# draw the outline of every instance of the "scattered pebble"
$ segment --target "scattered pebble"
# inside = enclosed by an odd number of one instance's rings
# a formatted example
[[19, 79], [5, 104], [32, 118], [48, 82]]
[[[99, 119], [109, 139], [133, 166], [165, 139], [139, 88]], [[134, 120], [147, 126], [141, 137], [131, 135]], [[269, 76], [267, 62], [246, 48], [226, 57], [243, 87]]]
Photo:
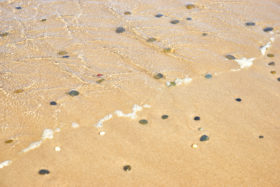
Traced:
[[96, 83], [100, 84], [104, 81], [106, 80], [104, 79], [100, 79], [96, 81]]
[[114, 32], [118, 33], [122, 33], [125, 32], [125, 28], [121, 27], [117, 27], [116, 31]]
[[71, 96], [78, 96], [79, 94], [79, 92], [75, 90], [71, 90], [71, 91], [67, 93]]
[[5, 143], [8, 144], [13, 142], [13, 140], [11, 139], [7, 140], [6, 139]]
[[163, 74], [159, 73], [158, 73], [155, 75], [154, 76], [155, 79], [160, 79], [164, 77]]
[[69, 58], [71, 56], [67, 55], [63, 55], [65, 56], [62, 56], [62, 58]]
[[268, 55], [267, 53], [267, 57], [274, 57], [274, 54], [269, 53]]
[[237, 59], [232, 55], [229, 54], [225, 56], [228, 60], [232, 60]]
[[21, 93], [25, 91], [22, 89], [18, 89], [13, 92], [18, 94], [19, 93]]
[[126, 11], [125, 10], [124, 15], [131, 15], [131, 12], [130, 11]]
[[9, 33], [7, 32], [2, 32], [4, 33], [0, 33], [0, 37], [4, 37], [8, 36]]
[[41, 175], [46, 175], [50, 173], [50, 171], [46, 169], [41, 169], [41, 171], [40, 169], [38, 173]]
[[23, 8], [20, 6], [16, 6], [18, 7], [14, 7], [19, 10]]
[[131, 170], [131, 166], [129, 165], [125, 165], [123, 168], [124, 171], [130, 171]]
[[61, 150], [62, 149], [58, 146], [56, 146], [55, 149], [55, 151], [60, 152]]
[[163, 52], [166, 53], [173, 53], [174, 51], [174, 49], [172, 48], [164, 48]]
[[102, 74], [97, 74], [97, 77], [102, 77], [104, 75]]
[[275, 66], [275, 62], [269, 62], [268, 65], [271, 66]]
[[103, 131], [99, 132], [100, 137], [101, 136], [104, 136], [106, 134], [104, 133], [106, 132]]
[[146, 41], [150, 43], [153, 42], [157, 41], [156, 40], [156, 38], [151, 37], [150, 39], [149, 37]]
[[200, 119], [200, 117], [199, 116], [195, 116], [194, 119], [195, 121], [199, 121]]
[[280, 77], [276, 79], [278, 80], [279, 81], [280, 81]]
[[178, 24], [179, 22], [179, 20], [173, 20], [169, 22], [172, 24]]
[[139, 123], [143, 125], [149, 124], [147, 123], [149, 122], [145, 119], [141, 119], [140, 121], [139, 119]]
[[243, 100], [241, 98], [237, 98], [235, 99], [237, 102], [241, 102]]
[[186, 7], [187, 9], [191, 9], [195, 8], [195, 5], [191, 4], [187, 4]]
[[260, 134], [259, 139], [263, 139], [264, 137], [265, 136], [261, 135]]
[[41, 22], [44, 22], [48, 20], [44, 18], [45, 19], [41, 19]]
[[274, 28], [272, 27], [267, 27], [263, 29], [264, 32], [268, 32], [273, 31]]
[[74, 122], [72, 124], [72, 128], [78, 128], [80, 125], [78, 123]]
[[210, 74], [206, 74], [205, 77], [207, 79], [211, 79], [212, 77], [212, 75]]
[[198, 146], [197, 144], [192, 144], [191, 147], [195, 149], [199, 147]]
[[50, 105], [56, 105], [58, 104], [54, 101], [52, 101], [51, 100]]
[[203, 135], [200, 137], [200, 141], [208, 141], [209, 139], [209, 137], [207, 135]]
[[186, 20], [191, 21], [193, 19], [191, 17], [187, 17]]
[[208, 34], [207, 33], [203, 33], [202, 36], [207, 36]]
[[255, 26], [255, 23], [253, 22], [246, 22], [245, 25], [248, 26]]
[[66, 51], [60, 51], [56, 54], [63, 56], [61, 55], [65, 55], [69, 53]]
[[169, 116], [167, 115], [162, 115], [161, 118], [164, 119], [168, 119]]
[[270, 71], [271, 74], [276, 74], [276, 71]]
[[156, 14], [155, 17], [159, 18], [163, 16], [163, 14]]

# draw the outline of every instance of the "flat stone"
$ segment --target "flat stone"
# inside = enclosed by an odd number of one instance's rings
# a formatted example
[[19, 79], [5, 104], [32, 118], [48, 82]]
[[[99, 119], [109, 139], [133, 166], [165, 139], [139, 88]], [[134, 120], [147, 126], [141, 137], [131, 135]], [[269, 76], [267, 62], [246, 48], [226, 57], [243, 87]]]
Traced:
[[14, 7], [18, 10], [22, 9], [22, 7], [18, 6], [16, 7]]
[[155, 75], [154, 76], [155, 79], [160, 79], [164, 77], [164, 75], [160, 73], [158, 73]]
[[67, 55], [63, 55], [65, 56], [62, 56], [62, 58], [69, 58], [71, 56]]
[[13, 142], [13, 140], [11, 139], [7, 140], [6, 139], [5, 143], [8, 144]]
[[173, 53], [174, 51], [174, 49], [170, 48], [164, 48], [163, 52], [166, 53]]
[[104, 81], [106, 80], [104, 79], [100, 79], [96, 81], [96, 83], [100, 84]]
[[9, 33], [7, 32], [2, 32], [4, 33], [0, 33], [0, 37], [4, 37], [8, 36]]
[[241, 98], [237, 98], [235, 99], [237, 102], [241, 102], [243, 100]]
[[79, 94], [79, 92], [75, 90], [71, 90], [71, 91], [67, 93], [71, 96], [78, 96]]
[[126, 171], [131, 171], [131, 169], [132, 169], [130, 165], [125, 165], [124, 167], [123, 165], [123, 170]]
[[163, 16], [163, 14], [156, 14], [155, 17], [159, 18]]
[[276, 79], [278, 80], [279, 81], [280, 81], [280, 77]]
[[275, 66], [275, 62], [269, 62], [268, 65], [271, 66]]
[[186, 20], [191, 21], [193, 19], [191, 17], [187, 17]]
[[248, 26], [254, 26], [257, 25], [253, 22], [246, 22], [245, 25]]
[[207, 36], [209, 34], [205, 33], [202, 33], [202, 36]]
[[130, 11], [126, 11], [125, 10], [124, 15], [131, 15], [131, 12]]
[[69, 54], [68, 53], [68, 52], [63, 50], [61, 52], [60, 50], [57, 54], [62, 56], [63, 55]]
[[200, 141], [208, 141], [209, 139], [209, 137], [207, 135], [203, 135], [200, 137]]
[[195, 116], [194, 119], [195, 121], [199, 121], [200, 119], [200, 117], [199, 116]]
[[117, 27], [116, 31], [114, 32], [118, 33], [122, 33], [125, 32], [125, 28], [121, 27]]
[[193, 4], [187, 4], [186, 7], [188, 9], [192, 9], [197, 7]]
[[22, 89], [18, 89], [13, 92], [18, 94], [19, 93], [21, 93], [25, 91]]
[[169, 22], [172, 24], [178, 24], [179, 22], [179, 20], [173, 20]]
[[236, 59], [233, 55], [227, 54], [229, 55], [225, 55], [225, 56], [228, 60], [232, 60]]
[[168, 119], [169, 116], [167, 115], [162, 115], [161, 118], [164, 119]]
[[41, 175], [46, 175], [50, 173], [50, 171], [46, 169], [41, 169], [41, 171], [40, 169], [38, 173]]
[[139, 123], [143, 125], [149, 124], [147, 123], [149, 122], [145, 119], [141, 119], [140, 121], [139, 119]]
[[206, 74], [205, 77], [207, 79], [211, 79], [212, 77], [212, 75], [210, 74]]
[[274, 54], [269, 53], [268, 55], [267, 53], [267, 57], [274, 57]]
[[263, 139], [264, 137], [265, 136], [261, 135], [260, 134], [259, 139]]
[[271, 74], [276, 74], [276, 71], [270, 71]]
[[153, 42], [157, 41], [156, 40], [156, 38], [151, 37], [150, 39], [149, 37], [146, 41], [150, 43]]
[[54, 101], [52, 101], [51, 100], [50, 105], [56, 105], [58, 104]]
[[48, 20], [44, 18], [45, 19], [41, 19], [41, 22], [44, 22]]
[[267, 27], [263, 29], [264, 32], [268, 32], [273, 31], [274, 28], [272, 27]]

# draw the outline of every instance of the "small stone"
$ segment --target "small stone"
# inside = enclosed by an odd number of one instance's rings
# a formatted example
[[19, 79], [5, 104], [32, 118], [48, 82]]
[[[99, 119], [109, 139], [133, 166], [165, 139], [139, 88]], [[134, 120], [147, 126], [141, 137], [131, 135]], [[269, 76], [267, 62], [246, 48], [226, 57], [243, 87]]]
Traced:
[[58, 104], [54, 101], [52, 101], [51, 100], [50, 105], [56, 105]]
[[179, 22], [179, 20], [173, 20], [169, 22], [172, 24], [178, 24]]
[[104, 79], [100, 79], [96, 81], [96, 83], [100, 84], [104, 81], [106, 80]]
[[278, 80], [279, 81], [280, 81], [280, 77], [276, 79]]
[[166, 53], [173, 53], [174, 51], [174, 49], [170, 48], [164, 48], [163, 52]]
[[78, 96], [79, 94], [79, 92], [75, 90], [71, 90], [71, 91], [67, 93], [71, 96]]
[[150, 43], [153, 42], [157, 41], [156, 40], [156, 38], [151, 37], [150, 39], [149, 37], [146, 41]]
[[61, 150], [62, 149], [58, 146], [56, 146], [55, 149], [55, 151], [60, 152]]
[[194, 119], [195, 121], [199, 121], [200, 119], [200, 117], [199, 116], [195, 116]]
[[18, 94], [19, 93], [21, 93], [25, 91], [22, 89], [18, 89], [13, 92]]
[[65, 56], [62, 56], [62, 58], [69, 58], [71, 56], [67, 55], [63, 55]]
[[168, 119], [169, 116], [167, 115], [162, 115], [161, 118], [164, 119]]
[[41, 171], [40, 169], [38, 173], [41, 175], [46, 175], [50, 173], [49, 170], [45, 169], [41, 169]]
[[226, 55], [225, 57], [229, 60], [232, 60], [237, 59], [232, 55]]
[[155, 17], [159, 18], [163, 16], [163, 14], [156, 14]]
[[203, 33], [202, 36], [207, 36], [208, 34], [207, 33]]
[[269, 62], [268, 65], [271, 66], [275, 66], [275, 62]]
[[60, 51], [56, 54], [63, 56], [61, 55], [65, 55], [69, 53], [66, 51]]
[[267, 53], [267, 57], [274, 57], [274, 54], [269, 53], [268, 55]]
[[131, 170], [131, 166], [129, 165], [125, 165], [123, 168], [124, 171], [130, 171]]
[[163, 74], [159, 73], [158, 73], [155, 75], [154, 76], [155, 79], [160, 79], [164, 77]]
[[45, 19], [41, 19], [41, 22], [44, 22], [48, 20], [44, 18]]
[[255, 23], [253, 22], [246, 22], [245, 25], [248, 26], [255, 26]]
[[104, 133], [106, 132], [103, 131], [99, 132], [100, 137], [101, 136], [104, 136], [106, 134]]
[[117, 33], [121, 33], [125, 32], [125, 28], [121, 27], [117, 27], [116, 32]]
[[192, 144], [191, 147], [195, 149], [199, 147], [198, 146], [197, 144]]
[[208, 141], [209, 139], [209, 137], [207, 135], [203, 135], [200, 137], [200, 141]]
[[102, 77], [104, 75], [102, 74], [97, 74], [97, 77]]
[[7, 32], [2, 32], [4, 33], [0, 33], [0, 37], [4, 37], [8, 36], [9, 33]]
[[186, 7], [187, 9], [191, 9], [195, 8], [195, 5], [191, 4], [187, 4]]
[[14, 7], [18, 10], [22, 9], [22, 7], [18, 6], [16, 7]]
[[147, 123], [149, 122], [145, 119], [141, 119], [140, 121], [139, 119], [139, 123], [143, 125], [149, 124]]
[[271, 74], [276, 74], [276, 71], [270, 71]]
[[186, 20], [191, 21], [193, 19], [191, 17], [187, 17]]
[[263, 139], [264, 137], [265, 136], [261, 135], [260, 134], [259, 139]]
[[207, 79], [211, 79], [212, 77], [212, 75], [210, 74], [206, 74], [205, 77]]
[[268, 32], [273, 31], [274, 28], [272, 27], [267, 27], [263, 29], [264, 32]]
[[131, 12], [130, 11], [126, 11], [125, 13], [124, 11], [124, 15], [131, 15]]
[[6, 139], [5, 143], [8, 144], [13, 142], [13, 140], [11, 139], [7, 140]]
[[237, 102], [241, 102], [243, 100], [241, 98], [237, 98], [235, 99]]

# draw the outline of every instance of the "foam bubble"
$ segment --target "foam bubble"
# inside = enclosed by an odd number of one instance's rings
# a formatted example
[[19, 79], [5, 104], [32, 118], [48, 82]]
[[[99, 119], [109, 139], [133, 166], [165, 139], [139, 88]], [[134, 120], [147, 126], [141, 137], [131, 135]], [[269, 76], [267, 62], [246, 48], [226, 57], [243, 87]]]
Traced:
[[11, 164], [13, 162], [11, 160], [7, 160], [0, 163], [0, 169], [5, 167]]

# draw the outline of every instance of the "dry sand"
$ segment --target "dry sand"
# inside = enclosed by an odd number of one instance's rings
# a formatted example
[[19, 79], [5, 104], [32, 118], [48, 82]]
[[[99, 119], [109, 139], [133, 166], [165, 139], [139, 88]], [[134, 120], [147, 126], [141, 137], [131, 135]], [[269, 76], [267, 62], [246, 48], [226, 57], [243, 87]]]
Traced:
[[[280, 83], [277, 79], [280, 75], [280, 18], [280, 0], [195, 0], [190, 2], [181, 0], [20, 0], [0, 0], [0, 129], [0, 187], [23, 186], [280, 186], [280, 94]], [[199, 141], [202, 135], [208, 135], [210, 140], [203, 142]], [[79, 95], [71, 96], [67, 93], [72, 90], [78, 91]], [[123, 27], [126, 32], [116, 33], [116, 27]], [[37, 173], [43, 168], [50, 172], [44, 175]], [[158, 79], [153, 77], [158, 73], [162, 73], [164, 78]], [[234, 55], [236, 60], [228, 60], [225, 55]], [[149, 120], [145, 126], [139, 123], [140, 119]], [[192, 3], [196, 6], [191, 9], [186, 8], [187, 3]], [[269, 32], [262, 31], [267, 27], [274, 27], [273, 31]], [[130, 165], [132, 170], [124, 171], [124, 165]], [[160, 117], [165, 113], [170, 117], [164, 120]], [[246, 26], [245, 22], [254, 22], [256, 25]], [[170, 24], [171, 20], [179, 20], [178, 24]], [[157, 40], [152, 42], [145, 41], [152, 37]], [[208, 80], [204, 76], [208, 73], [212, 75]], [[58, 105], [50, 105], [50, 101], [55, 101]], [[201, 120], [195, 121], [194, 116], [199, 116]], [[237, 102], [235, 98], [241, 98], [241, 102]], [[160, 13], [163, 17], [154, 17]], [[273, 61], [276, 65], [267, 65]], [[269, 58], [267, 54], [275, 54]], [[198, 148], [191, 147], [194, 143]]]

